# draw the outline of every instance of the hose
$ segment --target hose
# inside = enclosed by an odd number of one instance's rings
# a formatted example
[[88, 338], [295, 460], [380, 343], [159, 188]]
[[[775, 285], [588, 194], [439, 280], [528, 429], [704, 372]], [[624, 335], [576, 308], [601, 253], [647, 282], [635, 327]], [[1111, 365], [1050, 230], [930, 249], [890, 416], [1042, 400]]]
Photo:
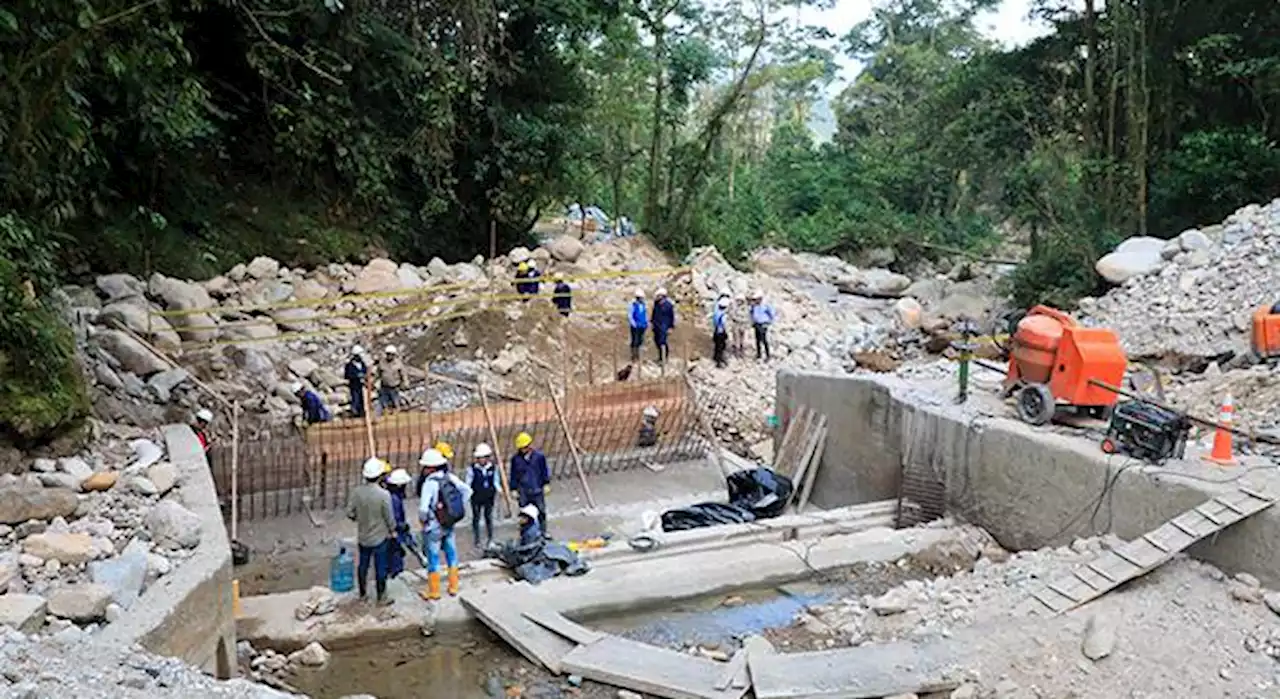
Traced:
[[649, 552], [657, 550], [661, 545], [660, 540], [652, 534], [648, 533], [642, 533], [631, 537], [628, 541], [628, 545], [634, 550], [640, 552]]

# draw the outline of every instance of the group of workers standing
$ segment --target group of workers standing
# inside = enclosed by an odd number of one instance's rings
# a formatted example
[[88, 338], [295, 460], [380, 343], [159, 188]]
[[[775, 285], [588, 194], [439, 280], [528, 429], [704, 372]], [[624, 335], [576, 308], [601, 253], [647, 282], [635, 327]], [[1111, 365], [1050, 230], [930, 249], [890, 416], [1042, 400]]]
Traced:
[[[483, 443], [476, 446], [464, 479], [451, 473], [452, 447], [443, 441], [423, 451], [418, 462], [421, 470], [415, 486], [427, 584], [419, 593], [424, 600], [440, 600], [442, 561], [448, 595], [457, 595], [459, 584], [455, 528], [466, 516], [466, 504], [470, 503], [475, 548], [487, 547], [493, 540], [493, 510], [501, 485], [491, 446]], [[358, 551], [357, 581], [360, 598], [367, 598], [367, 580], [370, 567], [374, 570], [376, 602], [381, 607], [392, 603], [386, 596], [387, 580], [403, 573], [405, 552], [418, 553], [404, 507], [413, 478], [404, 468], [394, 468], [377, 457], [368, 459], [362, 467], [363, 483], [352, 491], [348, 499], [347, 516], [356, 522]], [[550, 474], [545, 455], [533, 446], [533, 437], [521, 432], [515, 439], [516, 452], [510, 459], [509, 486], [516, 491], [519, 503], [519, 545], [526, 546], [541, 543], [547, 530], [545, 497], [550, 492]]]
[[634, 293], [634, 298], [629, 309], [628, 318], [630, 333], [630, 358], [633, 363], [640, 361], [645, 332], [652, 324], [653, 338], [658, 354], [658, 363], [665, 363], [669, 357], [669, 337], [676, 324], [675, 305], [669, 297], [664, 287], [659, 287], [656, 292], [651, 315], [646, 307], [644, 290], [637, 288]]
[[730, 330], [734, 331], [734, 354], [740, 358], [745, 354], [745, 331], [748, 324], [752, 327], [754, 336], [756, 360], [771, 360], [768, 336], [769, 331], [776, 319], [776, 314], [772, 306], [766, 303], [762, 291], [756, 290], [748, 294], [746, 306], [734, 302], [728, 294], [722, 294], [717, 300], [712, 319], [713, 341], [713, 357], [717, 367], [727, 367], [726, 353]]
[[[537, 262], [533, 258], [517, 264], [515, 275], [516, 280], [515, 287], [518, 294], [529, 297], [537, 296], [541, 290], [541, 274], [537, 267]], [[553, 283], [552, 301], [561, 316], [567, 318], [572, 310], [572, 289], [565, 279], [563, 275], [557, 272], [552, 275], [551, 279]]]

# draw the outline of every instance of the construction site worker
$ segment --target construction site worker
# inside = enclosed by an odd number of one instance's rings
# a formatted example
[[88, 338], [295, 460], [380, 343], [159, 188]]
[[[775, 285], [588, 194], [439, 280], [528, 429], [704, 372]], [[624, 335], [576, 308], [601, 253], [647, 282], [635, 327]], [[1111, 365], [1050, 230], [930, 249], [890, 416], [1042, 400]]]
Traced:
[[405, 552], [407, 547], [411, 548], [414, 544], [410, 528], [406, 518], [404, 503], [407, 496], [407, 486], [414, 480], [405, 469], [395, 468], [386, 477], [386, 487], [390, 495], [395, 526], [393, 534], [393, 542], [390, 547], [388, 569], [388, 577], [394, 579], [405, 570]]
[[481, 549], [481, 526], [483, 522], [485, 532], [484, 547], [493, 541], [493, 511], [498, 489], [498, 479], [497, 468], [492, 459], [492, 449], [487, 443], [479, 443], [473, 451], [473, 460], [469, 468], [467, 480], [472, 492], [471, 498], [473, 539], [475, 548]]
[[655, 344], [657, 348], [659, 364], [664, 364], [669, 357], [669, 348], [668, 341], [670, 332], [675, 326], [675, 306], [668, 296], [666, 287], [660, 287], [656, 290], [652, 314], [653, 322], [653, 332]]
[[742, 298], [730, 298], [727, 293], [722, 296], [728, 304], [728, 329], [731, 335], [731, 345], [734, 358], [742, 359], [745, 355], [745, 339], [747, 331], [751, 324], [749, 304]]
[[307, 425], [327, 422], [331, 420], [332, 416], [317, 393], [307, 388], [300, 382], [294, 382], [291, 387], [293, 394], [299, 398], [302, 409], [302, 415], [303, 423]]
[[[454, 453], [451, 445], [443, 441], [438, 441], [430, 447], [441, 453], [444, 457], [446, 461], [444, 468], [446, 472], [451, 471], [451, 463]], [[415, 487], [415, 492], [421, 493], [425, 481], [431, 473], [432, 468], [420, 463], [421, 469]]]
[[214, 417], [210, 410], [202, 408], [195, 413], [195, 417], [192, 428], [203, 449], [207, 451], [210, 445], [210, 439], [208, 433], [208, 429]]
[[529, 433], [522, 432], [515, 438], [516, 453], [511, 456], [508, 481], [511, 488], [516, 490], [520, 507], [532, 504], [539, 510], [539, 523], [543, 532], [547, 531], [545, 496], [550, 492], [550, 475], [548, 466], [544, 455], [532, 446], [533, 440]]
[[775, 319], [775, 313], [772, 307], [763, 301], [763, 292], [756, 290], [751, 293], [750, 317], [754, 332], [757, 361], [763, 357], [766, 360], [772, 359], [768, 342], [768, 332]]
[[557, 273], [552, 277], [555, 283], [553, 293], [553, 302], [562, 317], [568, 318], [571, 312], [572, 303], [571, 288], [569, 284], [565, 281], [562, 274]]
[[368, 367], [365, 360], [363, 347], [356, 345], [353, 350], [344, 370], [344, 377], [347, 382], [350, 393], [351, 416], [359, 418], [365, 415], [364, 394], [369, 376]]
[[530, 504], [521, 507], [519, 514], [519, 537], [518, 546], [527, 546], [540, 545], [543, 541], [543, 535], [539, 523], [541, 512], [537, 506]]
[[371, 564], [375, 570], [376, 603], [381, 607], [392, 603], [386, 596], [386, 588], [389, 566], [389, 558], [396, 524], [392, 508], [391, 495], [379, 484], [384, 474], [384, 463], [378, 458], [369, 458], [362, 467], [363, 483], [352, 490], [349, 496], [346, 515], [357, 524], [358, 561], [357, 576], [359, 594], [362, 600], [367, 597], [367, 576]]
[[631, 361], [635, 363], [640, 361], [641, 348], [643, 344], [645, 332], [648, 328], [648, 319], [644, 291], [637, 288], [634, 293], [634, 299], [630, 307], [629, 316]]
[[642, 412], [642, 422], [637, 441], [637, 447], [647, 447], [654, 446], [657, 442], [657, 435], [656, 422], [659, 416], [659, 412], [655, 406], [647, 406]]
[[721, 296], [717, 301], [712, 317], [713, 341], [713, 358], [717, 368], [723, 368], [727, 366], [727, 361], [725, 356], [728, 337], [727, 330], [728, 309], [730, 302], [728, 296]]
[[404, 384], [405, 372], [403, 363], [399, 355], [398, 348], [394, 345], [388, 345], [384, 350], [384, 355], [379, 365], [378, 369], [380, 384], [378, 397], [382, 410], [390, 410], [400, 407], [400, 388]]
[[444, 525], [436, 512], [446, 481], [459, 491], [463, 502], [470, 498], [470, 489], [468, 485], [447, 471], [448, 462], [443, 454], [433, 448], [424, 451], [419, 463], [428, 470], [428, 475], [423, 484], [419, 497], [419, 517], [423, 527], [423, 542], [427, 560], [428, 576], [428, 586], [419, 593], [426, 600], [438, 600], [440, 596], [440, 560], [442, 551], [446, 560], [448, 574], [447, 591], [452, 596], [457, 594], [459, 585], [458, 572], [458, 560], [453, 525]]

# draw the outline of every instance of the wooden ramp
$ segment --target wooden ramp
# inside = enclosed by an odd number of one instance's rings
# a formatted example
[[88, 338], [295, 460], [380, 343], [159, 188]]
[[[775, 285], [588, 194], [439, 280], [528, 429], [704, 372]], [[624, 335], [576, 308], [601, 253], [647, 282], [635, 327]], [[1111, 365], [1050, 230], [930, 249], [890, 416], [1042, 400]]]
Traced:
[[599, 682], [649, 695], [671, 699], [739, 699], [746, 693], [746, 687], [736, 687], [732, 679], [740, 671], [734, 663], [723, 663], [610, 635], [604, 635], [598, 640], [578, 647], [565, 656], [562, 662], [563, 671]]
[[1175, 517], [1156, 529], [1112, 550], [1103, 553], [1087, 563], [1075, 566], [1069, 573], [1036, 589], [1017, 610], [1021, 614], [1043, 616], [1060, 614], [1093, 600], [1127, 581], [1141, 576], [1166, 562], [1193, 544], [1271, 506], [1275, 500], [1268, 495], [1245, 488], [1238, 488], [1232, 492], [1215, 497], [1202, 504]]

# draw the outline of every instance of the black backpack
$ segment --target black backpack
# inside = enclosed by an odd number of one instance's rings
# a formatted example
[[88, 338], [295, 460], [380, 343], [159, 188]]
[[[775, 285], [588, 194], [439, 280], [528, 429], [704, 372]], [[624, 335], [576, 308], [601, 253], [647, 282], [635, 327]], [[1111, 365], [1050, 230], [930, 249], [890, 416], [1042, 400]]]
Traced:
[[446, 476], [441, 480], [436, 497], [435, 508], [435, 515], [438, 522], [445, 528], [452, 527], [464, 518], [466, 513], [462, 492], [456, 485], [450, 477]]

